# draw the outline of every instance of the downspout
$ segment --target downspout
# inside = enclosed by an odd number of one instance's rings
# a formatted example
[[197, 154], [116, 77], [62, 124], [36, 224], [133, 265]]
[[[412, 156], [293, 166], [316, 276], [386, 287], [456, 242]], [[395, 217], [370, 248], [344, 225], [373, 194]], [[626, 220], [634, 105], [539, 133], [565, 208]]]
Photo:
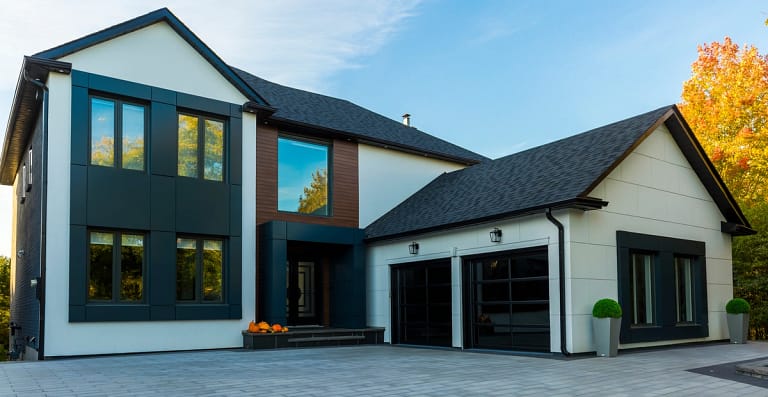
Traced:
[[29, 77], [26, 68], [23, 73], [24, 80], [36, 86], [42, 90], [43, 94], [42, 125], [42, 153], [40, 157], [41, 166], [41, 216], [40, 239], [40, 268], [39, 270], [40, 278], [36, 287], [38, 291], [40, 310], [38, 337], [38, 360], [44, 360], [45, 310], [46, 260], [46, 234], [47, 180], [48, 122], [48, 87], [39, 81]]
[[569, 356], [572, 354], [567, 350], [566, 343], [566, 337], [565, 290], [565, 263], [564, 228], [563, 224], [556, 219], [551, 213], [552, 208], [547, 208], [545, 214], [548, 220], [558, 228], [558, 242], [559, 294], [560, 320], [560, 343], [561, 353], [565, 356]]

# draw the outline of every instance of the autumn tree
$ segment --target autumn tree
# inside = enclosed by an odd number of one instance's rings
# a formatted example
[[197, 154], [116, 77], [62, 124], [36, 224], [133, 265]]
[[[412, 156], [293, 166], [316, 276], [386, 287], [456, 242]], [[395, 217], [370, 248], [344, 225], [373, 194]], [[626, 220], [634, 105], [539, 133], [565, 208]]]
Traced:
[[761, 339], [768, 339], [768, 236], [768, 193], [766, 186], [768, 182], [768, 58], [760, 54], [756, 48], [748, 45], [741, 48], [726, 36], [723, 43], [715, 42], [698, 46], [698, 59], [692, 64], [692, 76], [683, 86], [681, 111], [718, 171], [745, 213], [757, 235], [735, 238], [733, 245], [733, 264], [734, 296], [745, 297], [752, 304], [751, 325], [752, 336]]
[[312, 173], [312, 180], [309, 186], [304, 186], [303, 195], [299, 197], [299, 207], [298, 212], [311, 214], [316, 213], [320, 213], [325, 214], [327, 210], [328, 196], [328, 177], [327, 169], [318, 169]]
[[766, 184], [768, 180], [768, 59], [751, 46], [741, 48], [726, 36], [723, 43], [715, 42], [698, 46], [698, 59], [692, 64], [692, 77], [683, 84], [681, 111], [731, 191], [740, 203], [746, 205], [766, 200]]

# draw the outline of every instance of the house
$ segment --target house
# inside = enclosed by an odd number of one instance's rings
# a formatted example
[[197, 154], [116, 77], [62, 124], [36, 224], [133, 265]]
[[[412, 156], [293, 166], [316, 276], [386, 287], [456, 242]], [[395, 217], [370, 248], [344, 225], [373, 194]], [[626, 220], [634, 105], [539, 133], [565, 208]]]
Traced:
[[589, 311], [596, 298], [616, 297], [625, 309], [622, 348], [727, 338], [722, 307], [731, 294], [731, 236], [752, 233], [751, 228], [674, 105], [494, 161], [346, 101], [278, 85], [226, 64], [167, 9], [161, 9], [23, 59], [0, 162], [0, 183], [15, 186], [11, 319], [26, 342], [26, 358], [237, 347], [250, 320], [335, 327], [385, 326], [387, 342], [477, 348], [571, 352], [591, 352]]

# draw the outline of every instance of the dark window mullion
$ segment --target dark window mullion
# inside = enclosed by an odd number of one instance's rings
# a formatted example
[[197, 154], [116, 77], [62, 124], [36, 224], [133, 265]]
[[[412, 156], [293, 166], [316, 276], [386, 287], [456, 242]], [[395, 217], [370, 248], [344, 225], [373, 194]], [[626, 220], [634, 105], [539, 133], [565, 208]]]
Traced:
[[122, 110], [123, 102], [119, 100], [115, 100], [115, 115], [114, 144], [114, 164], [116, 169], [118, 168], [122, 169], [123, 165], [122, 164], [122, 122], [123, 114]]
[[112, 276], [112, 302], [120, 302], [121, 282], [120, 278], [121, 266], [121, 255], [122, 251], [121, 242], [121, 232], [113, 232], [113, 243], [112, 247], [113, 251]]
[[203, 239], [197, 237], [196, 242], [195, 271], [196, 271], [195, 286], [195, 292], [196, 302], [203, 302], [203, 287], [202, 289], [203, 281], [202, 279], [203, 275], [202, 267], [203, 257]]
[[198, 166], [198, 178], [204, 180], [205, 180], [205, 163], [204, 165], [205, 157], [205, 118], [198, 115], [198, 146], [197, 150]]

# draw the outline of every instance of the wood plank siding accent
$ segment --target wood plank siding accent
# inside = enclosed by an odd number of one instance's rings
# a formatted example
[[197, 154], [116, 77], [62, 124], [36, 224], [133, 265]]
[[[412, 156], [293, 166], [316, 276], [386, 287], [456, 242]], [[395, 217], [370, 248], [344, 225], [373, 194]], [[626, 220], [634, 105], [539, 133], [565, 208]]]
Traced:
[[331, 216], [318, 216], [284, 212], [278, 212], [277, 207], [277, 154], [277, 148], [278, 130], [271, 126], [259, 125], [257, 132], [256, 165], [256, 211], [257, 225], [275, 220], [334, 226], [351, 227], [357, 228], [359, 224], [358, 160], [358, 149], [356, 143], [337, 139], [332, 140], [330, 154], [331, 158], [330, 183]]

